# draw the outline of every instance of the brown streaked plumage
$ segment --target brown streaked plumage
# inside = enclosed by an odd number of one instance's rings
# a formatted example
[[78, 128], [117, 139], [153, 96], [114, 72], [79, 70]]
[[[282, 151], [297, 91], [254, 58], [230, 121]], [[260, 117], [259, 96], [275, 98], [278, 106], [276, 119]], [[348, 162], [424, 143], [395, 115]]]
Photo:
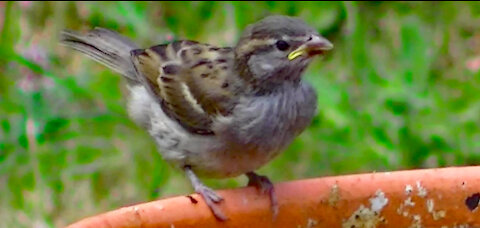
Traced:
[[150, 48], [133, 50], [131, 57], [138, 75], [143, 78], [147, 85], [162, 101], [169, 115], [177, 120], [183, 126], [195, 133], [202, 134], [213, 134], [211, 127], [214, 118], [218, 115], [228, 116], [235, 102], [233, 87], [227, 86], [236, 80], [237, 75], [230, 71], [234, 62], [234, 55], [231, 48], [222, 48], [191, 41], [176, 41], [169, 44], [155, 46]]

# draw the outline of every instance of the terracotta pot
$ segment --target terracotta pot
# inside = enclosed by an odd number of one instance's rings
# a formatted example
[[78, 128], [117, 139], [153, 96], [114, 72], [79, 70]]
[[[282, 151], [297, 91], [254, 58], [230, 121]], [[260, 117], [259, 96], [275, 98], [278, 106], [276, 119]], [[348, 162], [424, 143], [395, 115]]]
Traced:
[[373, 227], [480, 227], [479, 201], [480, 197], [480, 167], [453, 167], [449, 168], [402, 171], [317, 178], [281, 183], [275, 185], [280, 207], [278, 217], [273, 221], [268, 196], [261, 194], [253, 187], [217, 191], [226, 199], [220, 205], [230, 220], [221, 223], [215, 219], [200, 197], [196, 194], [190, 195], [198, 202], [194, 203], [191, 199], [185, 196], [174, 197], [123, 208], [81, 220], [69, 226], [70, 228], [83, 227], [140, 227], [144, 228], [151, 227], [250, 227], [346, 227], [350, 228]]

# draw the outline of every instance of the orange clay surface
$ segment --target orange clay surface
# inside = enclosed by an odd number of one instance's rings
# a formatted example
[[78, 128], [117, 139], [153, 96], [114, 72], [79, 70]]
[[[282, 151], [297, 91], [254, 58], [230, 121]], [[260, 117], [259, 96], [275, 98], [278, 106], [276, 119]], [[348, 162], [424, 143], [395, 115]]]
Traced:
[[86, 218], [70, 225], [69, 228], [86, 227], [102, 228], [107, 227], [140, 227], [144, 228], [155, 227], [179, 228], [184, 227], [293, 227], [346, 227], [350, 228], [369, 227], [459, 227], [480, 227], [480, 214], [478, 206], [480, 198], [480, 167], [452, 167], [448, 168], [402, 171], [351, 175], [310, 179], [279, 183], [275, 185], [280, 207], [278, 217], [273, 221], [268, 197], [260, 193], [253, 187], [217, 191], [225, 200], [219, 205], [230, 220], [221, 223], [215, 219], [200, 196], [196, 194], [190, 195], [198, 202], [194, 203], [186, 196], [173, 197], [127, 207]]

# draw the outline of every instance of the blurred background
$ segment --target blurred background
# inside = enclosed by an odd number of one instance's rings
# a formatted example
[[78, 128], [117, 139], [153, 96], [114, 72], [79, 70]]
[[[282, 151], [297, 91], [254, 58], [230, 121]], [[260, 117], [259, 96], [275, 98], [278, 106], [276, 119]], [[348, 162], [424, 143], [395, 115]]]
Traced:
[[[234, 45], [245, 25], [272, 14], [297, 15], [334, 43], [335, 49], [325, 57], [317, 59], [304, 75], [317, 89], [319, 110], [311, 126], [282, 154], [259, 171], [276, 182], [333, 175], [380, 171], [480, 164], [480, 2], [292, 2], [0, 2], [0, 227], [61, 227], [85, 217], [133, 204], [170, 196], [189, 193], [193, 191], [183, 173], [173, 169], [161, 159], [149, 135], [129, 120], [125, 108], [125, 83], [120, 76], [80, 54], [57, 44], [60, 29], [86, 30], [98, 26], [112, 29], [131, 38], [144, 47], [180, 39], [189, 39], [221, 45]], [[246, 177], [223, 180], [204, 180], [212, 188], [232, 188], [246, 185]]]

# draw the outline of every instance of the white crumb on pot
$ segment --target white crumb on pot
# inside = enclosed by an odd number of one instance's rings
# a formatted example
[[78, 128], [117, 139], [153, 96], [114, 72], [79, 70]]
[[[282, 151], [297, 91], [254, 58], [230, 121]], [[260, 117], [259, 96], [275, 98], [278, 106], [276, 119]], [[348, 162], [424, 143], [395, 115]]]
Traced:
[[408, 197], [408, 198], [404, 200], [404, 202], [400, 204], [399, 208], [397, 208], [397, 213], [403, 215], [405, 217], [409, 216], [408, 215], [407, 207], [414, 207], [415, 205], [414, 201], [413, 203], [411, 197]]
[[350, 227], [361, 228], [363, 227], [368, 228], [372, 228], [377, 227], [378, 224], [387, 222], [383, 216], [380, 216], [380, 211], [387, 205], [389, 200], [385, 196], [384, 192], [378, 189], [373, 197], [369, 199], [371, 206], [370, 208], [367, 208], [363, 205], [360, 206], [348, 219], [343, 221], [342, 228], [352, 228]]
[[413, 191], [413, 187], [410, 185], [406, 185], [405, 188], [405, 193], [406, 195], [410, 195]]
[[432, 216], [435, 221], [445, 217], [446, 215], [446, 211], [442, 210], [436, 211], [434, 209], [434, 203], [433, 199], [428, 199], [426, 202], [427, 207], [427, 211], [431, 214], [432, 214]]
[[433, 213], [432, 214], [433, 218], [435, 221], [445, 217], [446, 215], [446, 211], [442, 210], [438, 211], [437, 211]]
[[418, 193], [417, 194], [418, 196], [423, 198], [424, 197], [428, 194], [426, 189], [421, 185], [420, 181], [417, 181], [416, 184], [417, 189]]
[[416, 205], [414, 204], [416, 203], [412, 202], [412, 198], [410, 197], [408, 197], [404, 202], [405, 205], [407, 206], [411, 206], [412, 207]]
[[374, 211], [378, 212], [382, 210], [388, 203], [388, 199], [386, 198], [384, 193], [380, 190], [377, 190], [377, 191], [374, 197], [369, 199], [369, 200], [371, 204], [371, 209]]
[[432, 199], [428, 199], [426, 202], [427, 206], [427, 209], [429, 213], [433, 213], [434, 209], [434, 203]]
[[338, 202], [340, 199], [340, 194], [339, 187], [337, 183], [335, 183], [332, 187], [329, 195], [328, 202], [330, 206], [335, 207]]
[[421, 217], [418, 215], [414, 215], [413, 218], [412, 224], [408, 227], [411, 228], [421, 228], [423, 227], [421, 223]]
[[311, 228], [315, 227], [318, 223], [316, 220], [309, 218], [307, 222], [307, 228]]

